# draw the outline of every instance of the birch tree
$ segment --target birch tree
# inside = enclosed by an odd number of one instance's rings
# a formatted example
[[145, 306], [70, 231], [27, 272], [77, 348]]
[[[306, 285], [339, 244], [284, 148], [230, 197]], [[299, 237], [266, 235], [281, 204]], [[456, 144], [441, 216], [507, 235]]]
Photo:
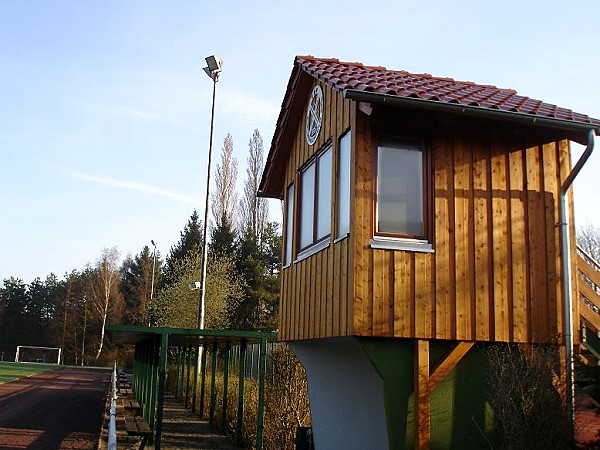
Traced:
[[113, 291], [119, 279], [119, 253], [116, 247], [102, 249], [101, 256], [96, 265], [96, 278], [92, 284], [92, 296], [93, 308], [101, 320], [100, 341], [95, 359], [98, 360], [104, 344], [105, 329], [108, 312], [111, 305], [110, 302], [113, 295]]

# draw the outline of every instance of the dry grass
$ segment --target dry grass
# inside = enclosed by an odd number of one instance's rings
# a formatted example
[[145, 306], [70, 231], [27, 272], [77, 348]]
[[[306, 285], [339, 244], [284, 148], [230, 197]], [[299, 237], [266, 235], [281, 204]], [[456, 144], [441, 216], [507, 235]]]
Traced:
[[[297, 426], [310, 426], [310, 414], [306, 376], [303, 367], [287, 346], [283, 346], [271, 352], [270, 359], [272, 368], [265, 387], [263, 448], [267, 450], [292, 450], [296, 447], [294, 442]], [[235, 438], [237, 421], [239, 382], [238, 376], [230, 371], [227, 398], [227, 414], [224, 424], [222, 420], [224, 376], [222, 370], [218, 370], [215, 379], [215, 399], [212, 426]], [[242, 437], [240, 445], [252, 446], [256, 438], [256, 431], [258, 400], [258, 381], [246, 379], [244, 386]], [[204, 419], [209, 419], [210, 409], [211, 384], [210, 369], [207, 364], [207, 373], [204, 397]], [[175, 378], [175, 370], [170, 368], [167, 386], [172, 392]], [[197, 387], [196, 411], [200, 411], [200, 380]], [[194, 370], [189, 379], [193, 380]], [[191, 393], [191, 381], [189, 388]]]

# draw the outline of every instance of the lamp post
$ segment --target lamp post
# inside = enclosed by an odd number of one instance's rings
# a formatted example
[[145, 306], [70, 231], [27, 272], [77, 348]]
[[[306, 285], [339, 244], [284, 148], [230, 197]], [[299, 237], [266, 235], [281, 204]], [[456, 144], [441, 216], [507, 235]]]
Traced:
[[216, 86], [217, 82], [222, 69], [222, 58], [212, 55], [205, 58], [207, 65], [203, 70], [213, 81], [212, 107], [209, 143], [209, 149], [207, 170], [206, 183], [206, 191], [203, 230], [203, 248], [201, 264], [200, 295], [197, 322], [197, 329], [204, 329], [205, 309], [205, 296], [207, 264], [207, 231], [209, 216], [210, 177], [211, 170], [215, 108]]
[[[222, 68], [222, 59], [213, 55], [205, 58], [207, 65], [203, 70], [212, 79], [213, 83], [212, 103], [208, 158], [206, 182], [206, 192], [203, 227], [203, 250], [201, 260], [201, 278], [199, 282], [195, 282], [190, 285], [190, 289], [198, 288], [200, 290], [197, 323], [197, 329], [204, 330], [205, 308], [205, 298], [207, 255], [207, 231], [209, 216], [210, 181], [212, 154], [214, 125], [214, 121], [216, 90], [216, 84]], [[196, 374], [194, 378], [193, 388], [192, 411], [195, 411], [196, 395], [196, 389], [197, 383], [202, 371], [202, 362], [203, 348], [198, 342], [196, 368]]]
[[155, 279], [156, 257], [156, 244], [154, 240], [150, 240], [153, 246], [153, 267], [151, 285], [151, 290], [150, 301], [148, 305], [148, 326], [152, 325], [151, 324], [150, 315], [151, 306], [153, 301], [154, 281]]

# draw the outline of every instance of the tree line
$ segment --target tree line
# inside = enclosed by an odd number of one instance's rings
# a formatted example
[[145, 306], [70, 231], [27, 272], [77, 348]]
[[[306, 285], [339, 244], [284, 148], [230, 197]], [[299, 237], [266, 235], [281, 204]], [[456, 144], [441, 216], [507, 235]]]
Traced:
[[[126, 256], [122, 261], [117, 247], [104, 248], [96, 261], [82, 269], [66, 273], [61, 280], [53, 272], [44, 279], [36, 278], [29, 284], [14, 276], [5, 279], [0, 287], [0, 360], [13, 360], [17, 345], [31, 345], [62, 348], [65, 364], [104, 364], [113, 360], [116, 351], [105, 338], [105, 326], [109, 323], [196, 328], [200, 293], [194, 288], [200, 280], [203, 249], [202, 222], [194, 209], [180, 234], [180, 238], [164, 258], [155, 247], [144, 246], [138, 254]], [[233, 154], [233, 139], [229, 134], [224, 138], [220, 161], [216, 166], [215, 186], [211, 199], [212, 218], [209, 229], [206, 288], [205, 327], [253, 330], [275, 330], [277, 322], [281, 247], [282, 241], [280, 223], [270, 221], [266, 199], [257, 198], [256, 194], [264, 161], [263, 139], [256, 129], [249, 142], [246, 175], [241, 196], [237, 191], [238, 164]]]

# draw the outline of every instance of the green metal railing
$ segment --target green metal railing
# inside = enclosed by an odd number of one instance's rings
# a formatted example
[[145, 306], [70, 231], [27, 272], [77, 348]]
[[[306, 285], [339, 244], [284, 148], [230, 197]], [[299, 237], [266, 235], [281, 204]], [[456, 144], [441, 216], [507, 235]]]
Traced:
[[[232, 346], [239, 346], [238, 381], [238, 399], [235, 434], [237, 442], [241, 442], [244, 412], [245, 368], [246, 351], [249, 344], [260, 344], [259, 365], [257, 419], [255, 449], [261, 450], [263, 445], [264, 423], [264, 402], [267, 354], [267, 342], [277, 338], [276, 333], [251, 332], [228, 330], [198, 330], [118, 325], [107, 325], [107, 332], [114, 344], [135, 344], [133, 384], [134, 395], [142, 407], [142, 413], [153, 432], [151, 438], [156, 450], [160, 450], [161, 446], [164, 399], [168, 362], [168, 348], [174, 356], [174, 366], [173, 394], [181, 403], [195, 412], [197, 402], [200, 416], [204, 416], [207, 375], [207, 353], [211, 356], [210, 373], [209, 422], [213, 424], [217, 403], [217, 394], [216, 379], [218, 368], [218, 355], [222, 356], [222, 373], [223, 377], [221, 423], [226, 424], [230, 377], [229, 357]], [[200, 372], [198, 375], [195, 367], [198, 356], [200, 351]], [[200, 395], [198, 400], [197, 395], [198, 380], [200, 383]]]

